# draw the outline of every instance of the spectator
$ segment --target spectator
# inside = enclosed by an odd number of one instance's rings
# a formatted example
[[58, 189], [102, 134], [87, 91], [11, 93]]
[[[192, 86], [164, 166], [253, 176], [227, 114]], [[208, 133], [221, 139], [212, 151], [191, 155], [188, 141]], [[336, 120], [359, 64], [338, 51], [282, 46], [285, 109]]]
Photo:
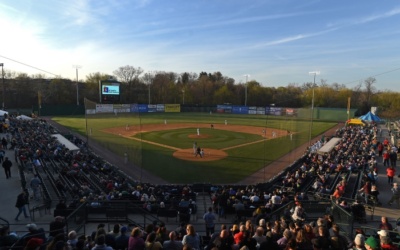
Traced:
[[384, 250], [396, 250], [399, 248], [393, 244], [390, 238], [388, 231], [384, 230], [381, 230], [376, 233], [379, 235], [379, 240], [381, 249]]
[[323, 226], [319, 226], [318, 229], [318, 235], [312, 241], [313, 246], [318, 249], [329, 249], [331, 246], [331, 240], [329, 236], [325, 233], [326, 231], [324, 227]]
[[244, 247], [249, 250], [256, 250], [257, 248], [257, 241], [253, 238], [252, 237], [250, 232], [246, 230], [243, 234], [243, 237], [239, 244], [239, 249], [242, 249]]
[[389, 157], [391, 166], [396, 167], [397, 161], [397, 148], [394, 146], [393, 145], [394, 149], [393, 147], [390, 153], [389, 152]]
[[[2, 164], [2, 168], [3, 167], [5, 172], [6, 178], [7, 179], [11, 178], [11, 172], [12, 162], [7, 158], [9, 157], [5, 157], [5, 159]], [[0, 160], [2, 157], [1, 158], [2, 151], [1, 153], [2, 149], [0, 152]]]
[[335, 223], [332, 227], [333, 236], [331, 236], [331, 239], [332, 249], [339, 250], [341, 250], [348, 249], [348, 245], [349, 245], [348, 241], [346, 237], [340, 234], [340, 232], [339, 228]]
[[206, 234], [207, 237], [210, 237], [210, 235], [214, 234], [215, 230], [215, 222], [216, 218], [212, 211], [212, 207], [209, 207], [208, 210], [208, 212], [204, 214], [203, 218], [205, 222]]
[[293, 220], [296, 221], [304, 221], [305, 217], [305, 212], [304, 210], [301, 202], [297, 202], [297, 204], [292, 215]]
[[44, 242], [44, 240], [40, 238], [31, 238], [27, 243], [25, 246], [24, 250], [36, 250], [40, 249], [40, 248]]
[[171, 231], [169, 235], [169, 240], [165, 241], [163, 244], [163, 249], [166, 250], [181, 250], [183, 247], [183, 245], [181, 241], [177, 240], [177, 236], [175, 231]]
[[158, 250], [162, 249], [162, 244], [158, 241], [156, 241], [156, 234], [157, 233], [153, 232], [148, 235], [146, 240], [145, 243], [145, 249], [148, 250]]
[[366, 250], [376, 250], [380, 249], [380, 245], [379, 241], [375, 237], [371, 236], [365, 241], [365, 246]]
[[125, 226], [124, 226], [120, 228], [120, 235], [116, 237], [115, 242], [115, 249], [118, 250], [124, 250], [128, 248], [129, 241], [129, 237], [130, 236], [126, 235], [128, 228]]
[[182, 243], [192, 248], [193, 249], [199, 249], [200, 247], [200, 239], [199, 235], [195, 232], [194, 226], [190, 224], [188, 224], [186, 230], [187, 230], [187, 234], [183, 237]]
[[238, 245], [243, 238], [245, 236], [243, 236], [245, 229], [245, 224], [244, 226], [243, 224], [239, 226], [239, 232], [238, 232], [233, 235], [235, 244], [237, 244]]
[[400, 190], [397, 183], [393, 183], [393, 187], [391, 188], [392, 194], [392, 196], [388, 203], [389, 205], [393, 205], [392, 204], [395, 200], [399, 209], [400, 207]]
[[284, 233], [283, 231], [283, 235], [277, 242], [278, 246], [282, 248], [285, 248], [287, 244], [292, 236], [292, 234], [289, 229], [285, 229]]
[[142, 232], [139, 227], [135, 227], [131, 232], [128, 245], [128, 250], [144, 250], [145, 248], [145, 243], [143, 238], [141, 237], [143, 236]]
[[393, 166], [394, 165], [390, 165], [386, 170], [388, 180], [388, 184], [392, 185], [393, 183], [393, 179], [395, 175], [396, 171]]
[[77, 236], [77, 235], [76, 231], [73, 230], [68, 233], [68, 238], [67, 242], [68, 244], [71, 248], [75, 248], [78, 241]]
[[[38, 228], [36, 224], [32, 223], [26, 226], [29, 232], [25, 235], [22, 237], [24, 243], [28, 242], [30, 239], [35, 238], [39, 238], [43, 240], [43, 242], [46, 242], [46, 238], [45, 233], [43, 228]], [[61, 236], [63, 236], [62, 238], [65, 236], [63, 235]]]
[[371, 194], [371, 185], [370, 181], [366, 181], [365, 183], [360, 190], [358, 190], [360, 193], [361, 191], [364, 196], [365, 202], [366, 205], [368, 203], [368, 199], [370, 194]]
[[105, 236], [106, 235], [102, 234], [98, 236], [95, 242], [96, 242], [96, 245], [91, 249], [94, 250], [113, 250], [113, 248], [109, 246], [106, 245], [105, 240]]
[[365, 236], [362, 234], [358, 234], [355, 236], [354, 243], [354, 249], [357, 250], [364, 250], [365, 248], [364, 242], [365, 240]]
[[312, 241], [308, 239], [303, 228], [301, 228], [297, 230], [295, 237], [296, 245], [297, 245], [299, 249], [311, 249], [312, 245], [311, 242]]
[[49, 226], [49, 236], [54, 237], [59, 234], [64, 233], [64, 229], [65, 225], [64, 218], [60, 216], [56, 216], [54, 220], [54, 221], [51, 222]]
[[34, 199], [38, 201], [40, 198], [40, 190], [41, 180], [40, 180], [38, 175], [36, 174], [35, 173], [34, 178], [31, 179], [30, 183], [30, 187], [32, 188]]
[[15, 243], [18, 241], [18, 237], [14, 234], [11, 234], [9, 228], [9, 226], [5, 225], [4, 225], [0, 227], [0, 249], [7, 248], [5, 247], [10, 247]]
[[19, 217], [21, 213], [24, 213], [25, 218], [29, 218], [30, 216], [27, 214], [25, 205], [28, 204], [28, 194], [26, 190], [23, 190], [17, 197], [17, 199], [15, 207], [17, 207], [19, 211], [15, 219], [17, 221], [19, 221]]
[[384, 230], [391, 230], [389, 231], [393, 230], [393, 226], [392, 226], [390, 222], [389, 224], [387, 217], [383, 216], [381, 218], [381, 222], [379, 226], [379, 229]]
[[266, 236], [264, 235], [264, 231], [263, 227], [259, 226], [261, 227], [257, 227], [255, 234], [254, 233], [253, 237], [256, 241], [258, 246], [263, 242], [266, 241]]

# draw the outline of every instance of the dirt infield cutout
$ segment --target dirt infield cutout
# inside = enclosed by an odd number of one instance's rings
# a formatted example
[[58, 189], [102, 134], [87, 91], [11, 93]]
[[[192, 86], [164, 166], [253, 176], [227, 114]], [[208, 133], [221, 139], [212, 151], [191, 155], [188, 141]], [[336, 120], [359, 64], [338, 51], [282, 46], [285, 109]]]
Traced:
[[[139, 133], [184, 128], [193, 128], [194, 130], [197, 128], [210, 128], [209, 124], [180, 123], [178, 124], [148, 124], [139, 126], [121, 127], [110, 128], [102, 130], [104, 132], [124, 137], [125, 138], [136, 140], [163, 147], [175, 150], [173, 156], [179, 159], [190, 161], [212, 161], [221, 160], [229, 155], [224, 151], [226, 150], [264, 141], [262, 140], [242, 144], [220, 150], [209, 148], [204, 148], [204, 157], [202, 158], [199, 156], [195, 157], [193, 150], [193, 148], [186, 149], [182, 149], [146, 140], [141, 140], [132, 136]], [[215, 130], [216, 129], [260, 135], [264, 137], [266, 134], [267, 140], [272, 139], [273, 135], [277, 138], [284, 136], [287, 136], [287, 131], [283, 130], [261, 127], [235, 125], [213, 124]], [[210, 135], [206, 134], [191, 134], [187, 136], [192, 139], [195, 138], [210, 138]]]

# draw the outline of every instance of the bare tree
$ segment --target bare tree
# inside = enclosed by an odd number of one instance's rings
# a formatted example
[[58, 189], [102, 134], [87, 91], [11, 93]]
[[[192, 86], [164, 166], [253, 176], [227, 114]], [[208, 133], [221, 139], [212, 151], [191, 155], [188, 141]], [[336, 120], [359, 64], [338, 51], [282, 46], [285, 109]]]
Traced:
[[117, 70], [113, 71], [113, 73], [117, 78], [120, 81], [128, 86], [126, 96], [129, 97], [125, 100], [129, 101], [133, 101], [129, 98], [132, 97], [132, 85], [133, 87], [135, 81], [138, 82], [138, 77], [143, 73], [143, 69], [139, 68], [141, 67], [136, 68], [132, 66], [128, 65], [125, 66], [121, 67], [120, 66]]
[[373, 86], [376, 81], [377, 80], [373, 77], [369, 77], [364, 81], [365, 91], [365, 95], [366, 99], [365, 100], [367, 107], [370, 107], [371, 103], [371, 99], [373, 95], [376, 91], [376, 90], [375, 86]]

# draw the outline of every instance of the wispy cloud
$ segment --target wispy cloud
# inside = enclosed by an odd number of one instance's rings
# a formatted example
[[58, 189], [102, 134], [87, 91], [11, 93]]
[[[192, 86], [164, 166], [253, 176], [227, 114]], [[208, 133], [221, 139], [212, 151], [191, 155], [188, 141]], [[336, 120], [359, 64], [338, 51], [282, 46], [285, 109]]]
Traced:
[[357, 18], [351, 18], [353, 19], [348, 18], [340, 20], [338, 20], [334, 22], [329, 22], [326, 27], [331, 27], [329, 28], [335, 27], [339, 28], [356, 25], [369, 23], [375, 21], [383, 19], [392, 17], [400, 14], [400, 8], [396, 6], [396, 8], [390, 10], [379, 14], [375, 14], [361, 17]]
[[400, 8], [395, 8], [391, 10], [380, 14], [373, 15], [363, 18], [360, 19], [355, 21], [355, 24], [363, 24], [378, 20], [386, 18], [389, 18], [393, 16], [398, 15], [400, 14]]
[[293, 42], [299, 40], [305, 39], [318, 36], [325, 35], [325, 34], [336, 30], [336, 28], [330, 28], [332, 29], [323, 30], [318, 32], [305, 34], [300, 34], [287, 37], [271, 41], [263, 43], [260, 43], [249, 47], [251, 48], [258, 49], [256, 48], [268, 47], [283, 44]]

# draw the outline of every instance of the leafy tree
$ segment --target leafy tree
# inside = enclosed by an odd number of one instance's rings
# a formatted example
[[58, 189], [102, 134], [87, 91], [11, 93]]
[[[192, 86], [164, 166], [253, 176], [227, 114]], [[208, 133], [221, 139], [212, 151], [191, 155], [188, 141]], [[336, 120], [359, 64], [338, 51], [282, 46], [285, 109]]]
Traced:
[[108, 80], [109, 76], [106, 74], [98, 72], [94, 73], [91, 73], [85, 77], [87, 78], [86, 79], [80, 86], [81, 97], [85, 97], [93, 101], [98, 101], [100, 96], [99, 89], [99, 82], [101, 81]]

